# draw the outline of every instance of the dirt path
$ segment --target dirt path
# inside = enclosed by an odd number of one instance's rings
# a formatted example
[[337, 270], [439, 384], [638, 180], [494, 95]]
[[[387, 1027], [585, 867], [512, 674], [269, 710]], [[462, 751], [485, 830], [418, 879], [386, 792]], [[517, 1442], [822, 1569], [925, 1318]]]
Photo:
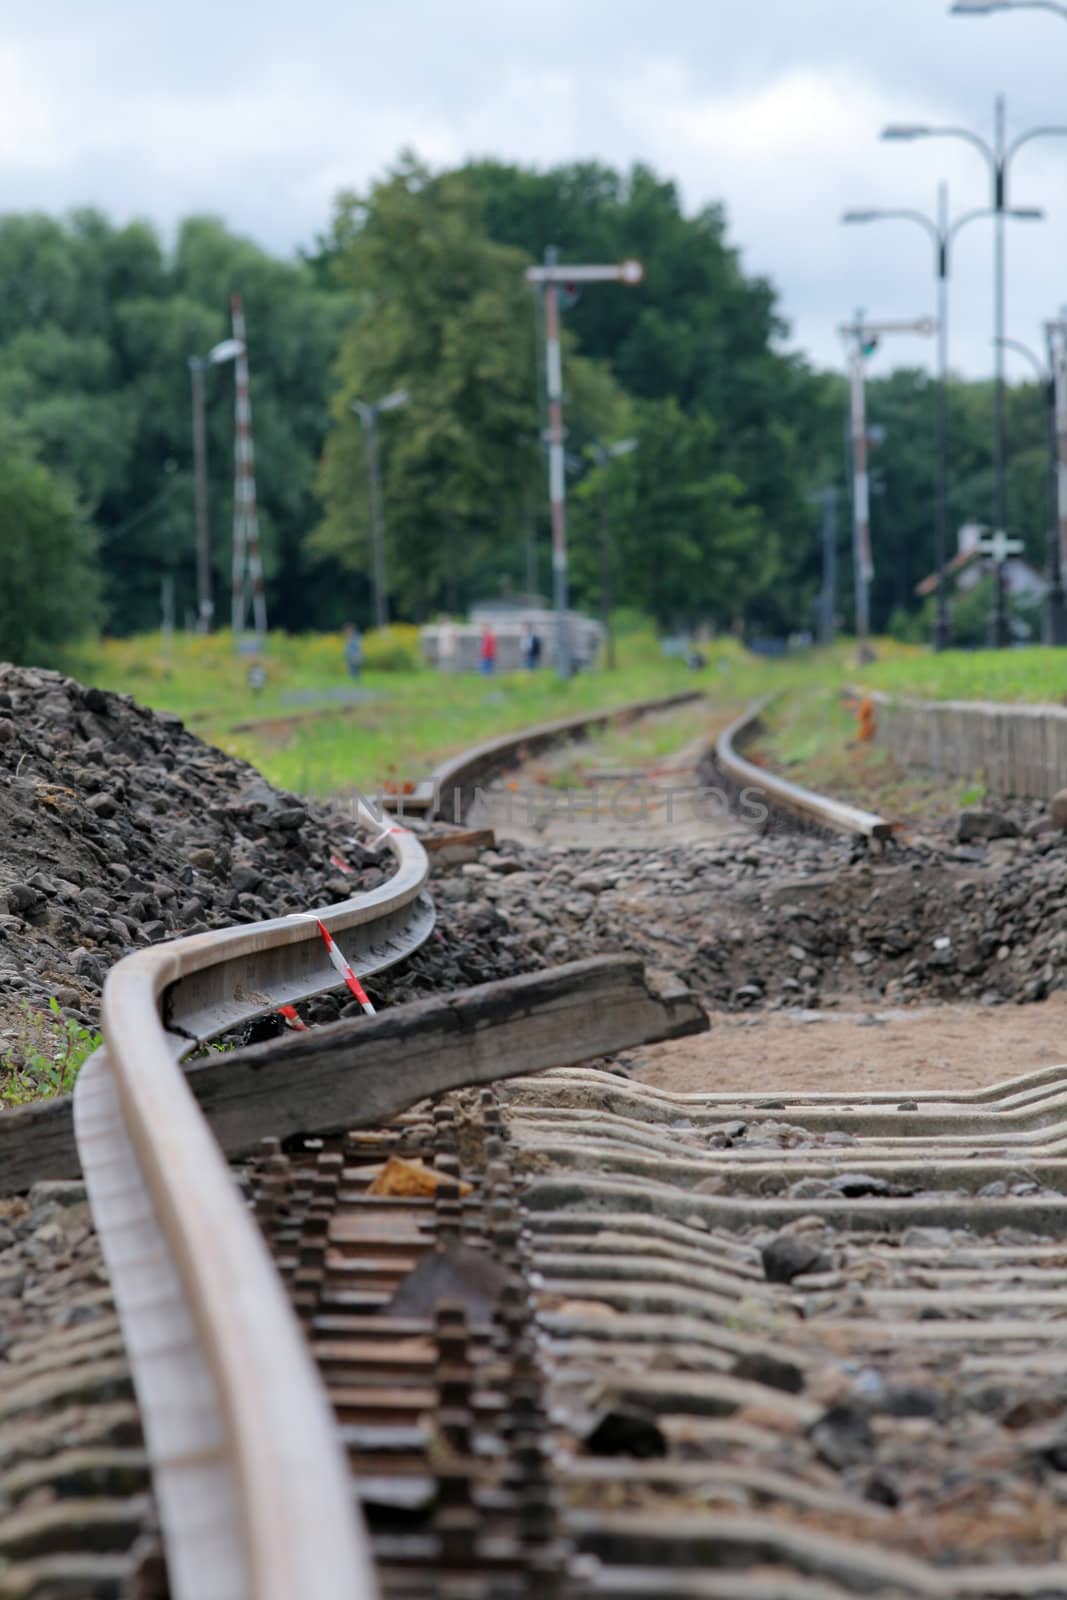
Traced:
[[687, 706], [643, 717], [631, 730], [610, 729], [600, 736], [562, 746], [531, 762], [515, 776], [493, 786], [496, 795], [508, 801], [506, 821], [490, 807], [475, 807], [468, 820], [475, 826], [495, 826], [499, 837], [548, 850], [626, 848], [657, 849], [747, 840], [750, 832], [726, 796], [710, 795], [696, 775], [699, 762], [718, 735], [733, 718], [733, 712]]
[[1067, 1062], [1067, 991], [1057, 990], [1044, 1003], [1000, 1007], [960, 1004], [870, 1012], [819, 1011], [801, 1014], [713, 1014], [710, 1034], [644, 1049], [630, 1059], [640, 1081], [675, 1092], [803, 1090], [967, 1089], [982, 1086], [1044, 1066]]
[[[919, 860], [850, 864], [828, 857], [815, 873], [802, 840], [759, 841], [736, 815], [697, 818], [685, 791], [697, 792], [696, 762], [725, 719], [709, 708], [695, 721], [691, 708], [645, 719], [634, 729], [554, 750], [502, 785], [515, 803], [511, 822], [496, 830], [533, 851], [544, 882], [534, 888], [530, 869], [504, 881], [496, 897], [520, 927], [526, 910], [513, 902], [520, 886], [542, 913], [567, 879], [598, 896], [580, 929], [587, 936], [598, 912], [650, 961], [684, 973], [706, 1004], [718, 1008], [753, 984], [750, 1008], [715, 1009], [709, 1035], [644, 1051], [633, 1065], [642, 1081], [678, 1092], [972, 1088], [1067, 1059], [1067, 992], [1057, 989], [1055, 859], [1029, 840], [1010, 841], [975, 860], [948, 839], [931, 811], [926, 814], [938, 838]], [[1032, 967], [1050, 999], [1028, 1005], [978, 1003], [978, 992], [1009, 1001], [1034, 988]], [[551, 927], [565, 933], [573, 905], [564, 893]], [[1032, 931], [1019, 926], [1040, 901], [1045, 906]], [[1015, 943], [1026, 969], [1011, 973]], [[996, 949], [974, 965], [991, 933]], [[552, 959], [567, 959], [568, 951], [551, 947]], [[821, 781], [837, 794], [832, 774]]]

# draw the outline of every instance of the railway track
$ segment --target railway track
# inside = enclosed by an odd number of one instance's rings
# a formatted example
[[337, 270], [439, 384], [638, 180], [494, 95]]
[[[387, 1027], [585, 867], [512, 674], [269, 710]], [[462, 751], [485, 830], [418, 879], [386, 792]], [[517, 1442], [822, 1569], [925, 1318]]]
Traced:
[[[334, 983], [316, 927], [294, 917], [155, 948], [115, 969], [104, 998], [105, 1049], [82, 1075], [76, 1108], [83, 1159], [136, 1381], [175, 1597], [332, 1595], [501, 1600], [522, 1596], [736, 1596], [738, 1600], [835, 1600], [854, 1594], [1048, 1600], [1067, 1592], [1067, 1359], [1063, 1356], [1062, 1223], [1067, 1214], [1063, 1073], [1051, 1068], [972, 1095], [672, 1096], [582, 1065], [486, 1084], [518, 1069], [482, 1050], [478, 1087], [411, 1101], [394, 1069], [375, 1125], [263, 1140], [237, 1188], [177, 1065], [198, 1041]], [[320, 915], [362, 973], [401, 958], [430, 932], [425, 856], [412, 834], [386, 836], [399, 870], [380, 891]], [[737, 755], [745, 723], [719, 741], [719, 768], [810, 823], [877, 841], [889, 831], [881, 820], [800, 794]], [[298, 1083], [302, 1052], [328, 1033], [358, 1062], [359, 1022], [234, 1053], [234, 1071], [263, 1072], [279, 1049]], [[498, 746], [449, 779], [462, 789], [510, 759]]]
[[[767, 1106], [736, 1096], [671, 1096], [589, 1069], [576, 1068], [455, 1095], [378, 1128], [285, 1157], [269, 1146], [256, 1164], [255, 1203], [280, 1268], [289, 1281], [341, 1428], [384, 1596], [757, 1596], [841, 1600], [846, 1596], [1049, 1597], [1067, 1593], [1062, 1469], [1067, 1468], [1067, 1359], [1063, 1354], [1064, 1166], [1038, 1183], [1009, 1158], [993, 1162], [1003, 1193], [942, 1189], [939, 1122], [1011, 1120], [1019, 1104], [1040, 1119], [1059, 1095], [1053, 1074], [1032, 1073], [964, 1104], [916, 1096], [910, 1149], [888, 1162], [875, 1124], [898, 1114], [883, 1098], [854, 1103], [855, 1144], [788, 1164], [785, 1137], [818, 1139], [839, 1113], [832, 1097]], [[400, 1158], [436, 1174], [431, 1194], [396, 1199], [375, 1192], [387, 1163]], [[915, 1168], [925, 1162], [938, 1172], [916, 1191]], [[753, 1172], [784, 1192], [753, 1190]]]

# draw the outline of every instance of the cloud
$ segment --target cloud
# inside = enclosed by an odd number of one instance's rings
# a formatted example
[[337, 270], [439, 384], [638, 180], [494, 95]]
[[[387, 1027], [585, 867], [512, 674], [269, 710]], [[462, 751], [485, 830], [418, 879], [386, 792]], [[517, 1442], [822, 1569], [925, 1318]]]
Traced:
[[[1040, 12], [971, 22], [947, 17], [947, 0], [759, 0], [759, 4], [680, 0], [543, 0], [535, 7], [498, 0], [307, 0], [298, 12], [282, 0], [219, 8], [215, 0], [164, 0], [150, 9], [135, 0], [41, 0], [8, 21], [0, 54], [0, 190], [7, 208], [101, 206], [119, 218], [147, 214], [168, 230], [184, 213], [213, 210], [276, 250], [290, 250], [324, 229], [338, 188], [367, 185], [408, 144], [436, 166], [487, 153], [539, 165], [594, 157], [622, 167], [641, 159], [677, 181], [689, 208], [722, 200], [746, 267], [773, 280], [800, 345], [818, 362], [841, 362], [835, 326], [860, 303], [879, 316], [912, 316], [931, 309], [934, 289], [928, 241], [907, 225], [843, 228], [837, 218], [846, 205], [934, 208], [938, 178], [950, 181], [954, 209], [983, 203], [987, 180], [977, 153], [955, 140], [891, 147], [876, 138], [884, 121], [907, 118], [990, 130], [994, 91], [1007, 88], [1011, 130], [1057, 119], [1067, 54], [1067, 24]], [[1049, 222], [1009, 241], [1010, 331], [1031, 341], [1061, 296], [1059, 263], [1067, 249], [1067, 217], [1061, 207], [1066, 142], [1029, 145], [1019, 156], [1015, 194], [1049, 209]], [[952, 287], [954, 357], [967, 371], [986, 372], [990, 363], [990, 234], [978, 223], [961, 237]], [[876, 361], [929, 361], [927, 346], [901, 340]]]

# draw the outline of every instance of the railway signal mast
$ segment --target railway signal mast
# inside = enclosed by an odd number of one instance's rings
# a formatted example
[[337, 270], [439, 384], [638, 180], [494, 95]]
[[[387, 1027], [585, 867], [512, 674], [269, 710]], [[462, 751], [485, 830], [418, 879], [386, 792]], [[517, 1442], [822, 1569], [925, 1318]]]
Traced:
[[931, 318], [902, 321], [867, 322], [862, 312], [857, 312], [855, 321], [838, 329], [849, 348], [850, 423], [853, 476], [853, 543], [856, 631], [859, 661], [864, 663], [874, 659], [870, 644], [869, 593], [874, 574], [870, 535], [868, 458], [868, 434], [865, 407], [865, 358], [874, 352], [881, 337], [888, 334], [909, 333], [928, 336], [936, 331], [937, 323]]
[[261, 648], [267, 633], [267, 618], [259, 538], [254, 467], [254, 453], [246, 338], [242, 299], [238, 292], [231, 296], [233, 341], [238, 348], [235, 353], [235, 466], [232, 590], [232, 626], [235, 647], [239, 649], [244, 631], [250, 590], [257, 645]]
[[545, 265], [527, 269], [525, 280], [543, 291], [545, 312], [546, 368], [545, 382], [548, 407], [547, 435], [551, 516], [554, 601], [557, 623], [557, 668], [561, 678], [569, 677], [572, 669], [567, 622], [568, 601], [562, 370], [560, 334], [560, 287], [598, 282], [618, 282], [631, 286], [639, 284], [645, 275], [643, 265], [634, 259], [611, 265], [564, 265], [559, 263], [556, 248], [550, 247], [545, 250]]

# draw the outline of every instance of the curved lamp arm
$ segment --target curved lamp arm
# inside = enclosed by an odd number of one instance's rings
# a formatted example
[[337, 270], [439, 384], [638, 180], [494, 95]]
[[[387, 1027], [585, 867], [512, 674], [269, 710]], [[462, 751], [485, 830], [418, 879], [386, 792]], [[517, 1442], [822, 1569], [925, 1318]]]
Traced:
[[958, 0], [949, 7], [952, 14], [978, 16], [989, 15], [997, 11], [1012, 11], [1026, 9], [1037, 9], [1050, 11], [1067, 19], [1067, 7], [1058, 0]]
[[1038, 137], [1051, 136], [1067, 136], [1067, 126], [1061, 125], [1044, 125], [1029, 130], [1018, 136], [1007, 148], [1004, 158], [1004, 166], [1008, 163], [1022, 145]]
[[1046, 385], [1050, 382], [1049, 374], [1044, 364], [1029, 347], [1020, 341], [1007, 337], [992, 341], [1023, 355], [1035, 369], [1042, 384]]
[[862, 210], [857, 208], [844, 212], [840, 220], [844, 223], [864, 223], [888, 220], [905, 220], [914, 222], [923, 228], [933, 240], [935, 251], [935, 264], [939, 273], [943, 264], [945, 242], [936, 223], [924, 213], [906, 208], [891, 208], [871, 210]]

